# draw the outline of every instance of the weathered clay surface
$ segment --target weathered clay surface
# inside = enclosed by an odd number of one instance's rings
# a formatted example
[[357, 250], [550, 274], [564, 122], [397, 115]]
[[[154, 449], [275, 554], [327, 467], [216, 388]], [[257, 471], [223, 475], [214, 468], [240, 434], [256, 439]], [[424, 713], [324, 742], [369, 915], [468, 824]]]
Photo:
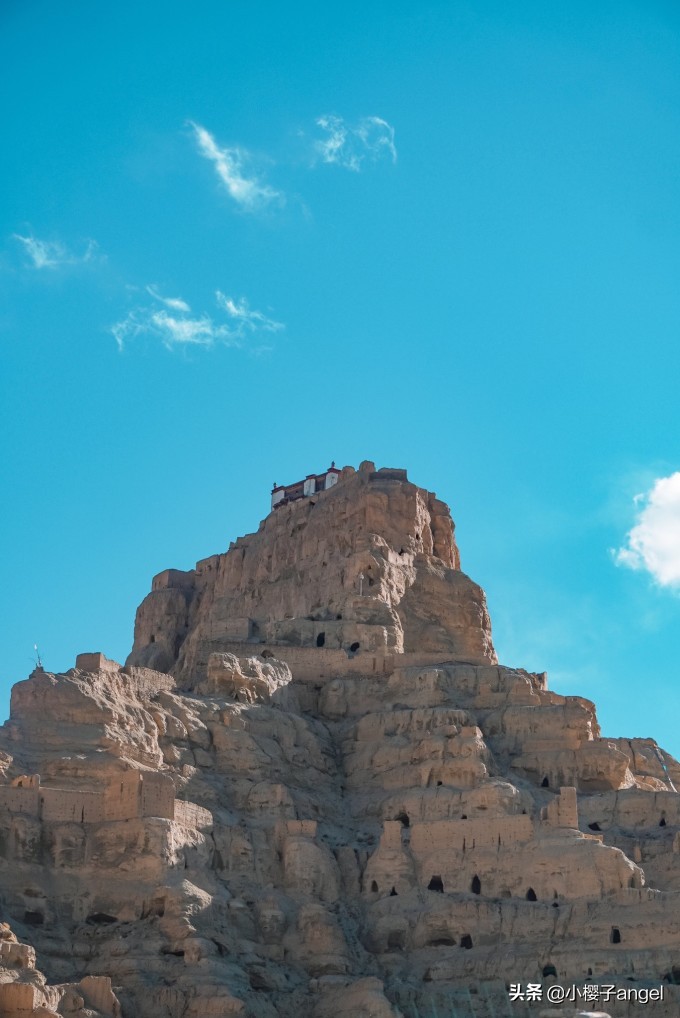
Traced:
[[400, 478], [403, 471], [376, 471], [372, 463], [364, 463], [357, 473], [346, 467], [337, 487], [279, 508], [264, 520], [257, 533], [237, 540], [226, 554], [206, 558], [188, 573], [170, 569], [155, 578], [152, 591], [138, 609], [133, 650], [128, 662], [172, 671], [186, 683], [205, 673], [210, 652], [224, 650], [224, 643], [253, 640], [267, 644], [347, 650], [355, 645], [361, 651], [451, 654], [462, 660], [495, 661], [484, 595], [480, 588], [461, 572], [449, 509], [432, 494]]
[[0, 1014], [5, 1018], [23, 1018], [28, 1015], [34, 1015], [40, 1018], [120, 1018], [121, 1012], [119, 1003], [111, 988], [110, 978], [102, 976], [84, 976], [79, 983], [68, 983], [56, 986], [48, 985], [43, 974], [36, 969], [35, 951], [31, 946], [19, 942], [7, 923], [0, 923]]
[[601, 1010], [620, 1017], [677, 1018], [680, 1003], [680, 765], [649, 740], [601, 739], [593, 703], [548, 691], [546, 677], [496, 664], [483, 592], [461, 573], [448, 508], [395, 471], [382, 472], [365, 463], [357, 474], [346, 468], [334, 489], [275, 510], [251, 536], [188, 572], [161, 573], [138, 612], [133, 650], [124, 668], [98, 654], [80, 655], [73, 670], [58, 676], [39, 670], [13, 689], [10, 720], [0, 730], [0, 896], [5, 916], [24, 944], [0, 936], [0, 1015], [119, 1015], [129, 1018], [417, 1018], [428, 1015], [484, 1018], [575, 1015], [574, 1007], [508, 1001], [511, 983], [599, 984], [664, 989], [664, 1001], [618, 1002]]

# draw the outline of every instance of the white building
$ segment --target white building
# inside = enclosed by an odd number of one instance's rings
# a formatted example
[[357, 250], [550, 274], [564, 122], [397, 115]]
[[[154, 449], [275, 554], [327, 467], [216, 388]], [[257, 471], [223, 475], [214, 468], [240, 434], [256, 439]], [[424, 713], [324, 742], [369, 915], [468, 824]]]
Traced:
[[274, 484], [271, 495], [271, 508], [274, 509], [298, 499], [310, 496], [318, 492], [328, 490], [336, 484], [339, 478], [340, 471], [332, 461], [330, 468], [320, 474], [310, 474], [303, 480], [287, 485], [278, 485]]

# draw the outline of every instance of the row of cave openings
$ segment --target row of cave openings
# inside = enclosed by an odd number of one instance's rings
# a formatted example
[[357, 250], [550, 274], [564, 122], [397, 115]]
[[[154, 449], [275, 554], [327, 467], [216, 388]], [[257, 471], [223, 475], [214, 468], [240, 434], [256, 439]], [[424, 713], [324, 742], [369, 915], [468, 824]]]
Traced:
[[[427, 886], [428, 890], [439, 893], [444, 893], [444, 884], [441, 875], [437, 874], [433, 874]], [[471, 880], [470, 889], [471, 893], [477, 895], [481, 895], [482, 885], [480, 878], [476, 873]], [[615, 944], [621, 942], [620, 930], [616, 927], [612, 927], [610, 942]], [[533, 887], [529, 887], [526, 892], [525, 897], [526, 901], [535, 902], [539, 900]], [[379, 893], [379, 887], [377, 881], [373, 880], [371, 884], [371, 893]], [[396, 886], [392, 886], [388, 896], [397, 896]], [[554, 899], [551, 907], [558, 908], [560, 903]], [[502, 897], [511, 897], [510, 893], [508, 892]], [[557, 899], [557, 892], [554, 892], [554, 898]]]
[[[165, 913], [165, 904], [162, 898], [153, 900], [149, 903], [144, 902], [138, 919], [143, 920], [149, 918], [162, 918]], [[122, 922], [117, 917], [103, 912], [96, 912], [88, 915], [84, 921], [91, 926], [104, 926]], [[42, 926], [45, 922], [45, 916], [43, 912], [34, 909], [24, 911], [23, 923], [28, 926]]]
[[[433, 874], [427, 886], [428, 890], [440, 893], [444, 893], [444, 885], [441, 875]], [[472, 894], [481, 895], [481, 881], [478, 875], [475, 874], [471, 881], [470, 890]], [[525, 896], [526, 900], [534, 902], [538, 900], [536, 893], [532, 887], [529, 887]], [[377, 881], [373, 880], [371, 884], [371, 893], [379, 893], [379, 889]], [[398, 893], [393, 885], [390, 892], [390, 896], [397, 896]], [[504, 897], [510, 897], [509, 891]], [[558, 907], [557, 902], [554, 902], [554, 907]]]
[[[106, 925], [116, 923], [119, 921], [116, 917], [103, 913], [94, 913], [86, 917], [85, 921], [90, 925]], [[26, 910], [23, 919], [24, 924], [28, 926], [42, 926], [45, 921], [45, 917], [42, 912], [35, 910]]]
[[[316, 646], [319, 648], [325, 647], [326, 635], [324, 631], [319, 632], [316, 638]], [[360, 644], [357, 640], [349, 646], [348, 650], [350, 654], [356, 654], [360, 649]]]
[[[589, 830], [596, 832], [601, 832], [603, 827], [597, 822], [593, 822], [588, 824]], [[658, 826], [662, 828], [667, 826], [667, 822], [665, 816], [663, 813], [659, 821]]]

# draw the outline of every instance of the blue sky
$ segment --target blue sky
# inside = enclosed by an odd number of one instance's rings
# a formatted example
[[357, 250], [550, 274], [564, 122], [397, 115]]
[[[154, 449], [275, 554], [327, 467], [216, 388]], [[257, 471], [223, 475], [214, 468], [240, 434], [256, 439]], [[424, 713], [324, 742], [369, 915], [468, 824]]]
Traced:
[[452, 506], [464, 569], [487, 590], [499, 657], [506, 663], [549, 672], [551, 688], [596, 700], [604, 735], [653, 736], [679, 757], [680, 465], [677, 391], [680, 372], [680, 12], [673, 2], [356, 4], [176, 3], [5, 2], [0, 9], [0, 75], [5, 101], [0, 179], [0, 293], [3, 562], [0, 712], [6, 715], [10, 685], [28, 673], [36, 640], [48, 669], [66, 669], [82, 649], [123, 659], [131, 645], [134, 611], [156, 572], [220, 551], [267, 514], [270, 487], [338, 462], [401, 466]]

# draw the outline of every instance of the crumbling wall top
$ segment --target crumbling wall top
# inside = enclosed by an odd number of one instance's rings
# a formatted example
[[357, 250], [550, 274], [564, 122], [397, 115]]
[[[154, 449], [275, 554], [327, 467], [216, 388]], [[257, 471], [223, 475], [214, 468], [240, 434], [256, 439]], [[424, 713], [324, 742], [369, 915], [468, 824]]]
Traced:
[[121, 667], [119, 663], [109, 659], [102, 652], [85, 652], [77, 655], [75, 665], [76, 669], [88, 672], [93, 672], [104, 671], [115, 672], [120, 671]]

